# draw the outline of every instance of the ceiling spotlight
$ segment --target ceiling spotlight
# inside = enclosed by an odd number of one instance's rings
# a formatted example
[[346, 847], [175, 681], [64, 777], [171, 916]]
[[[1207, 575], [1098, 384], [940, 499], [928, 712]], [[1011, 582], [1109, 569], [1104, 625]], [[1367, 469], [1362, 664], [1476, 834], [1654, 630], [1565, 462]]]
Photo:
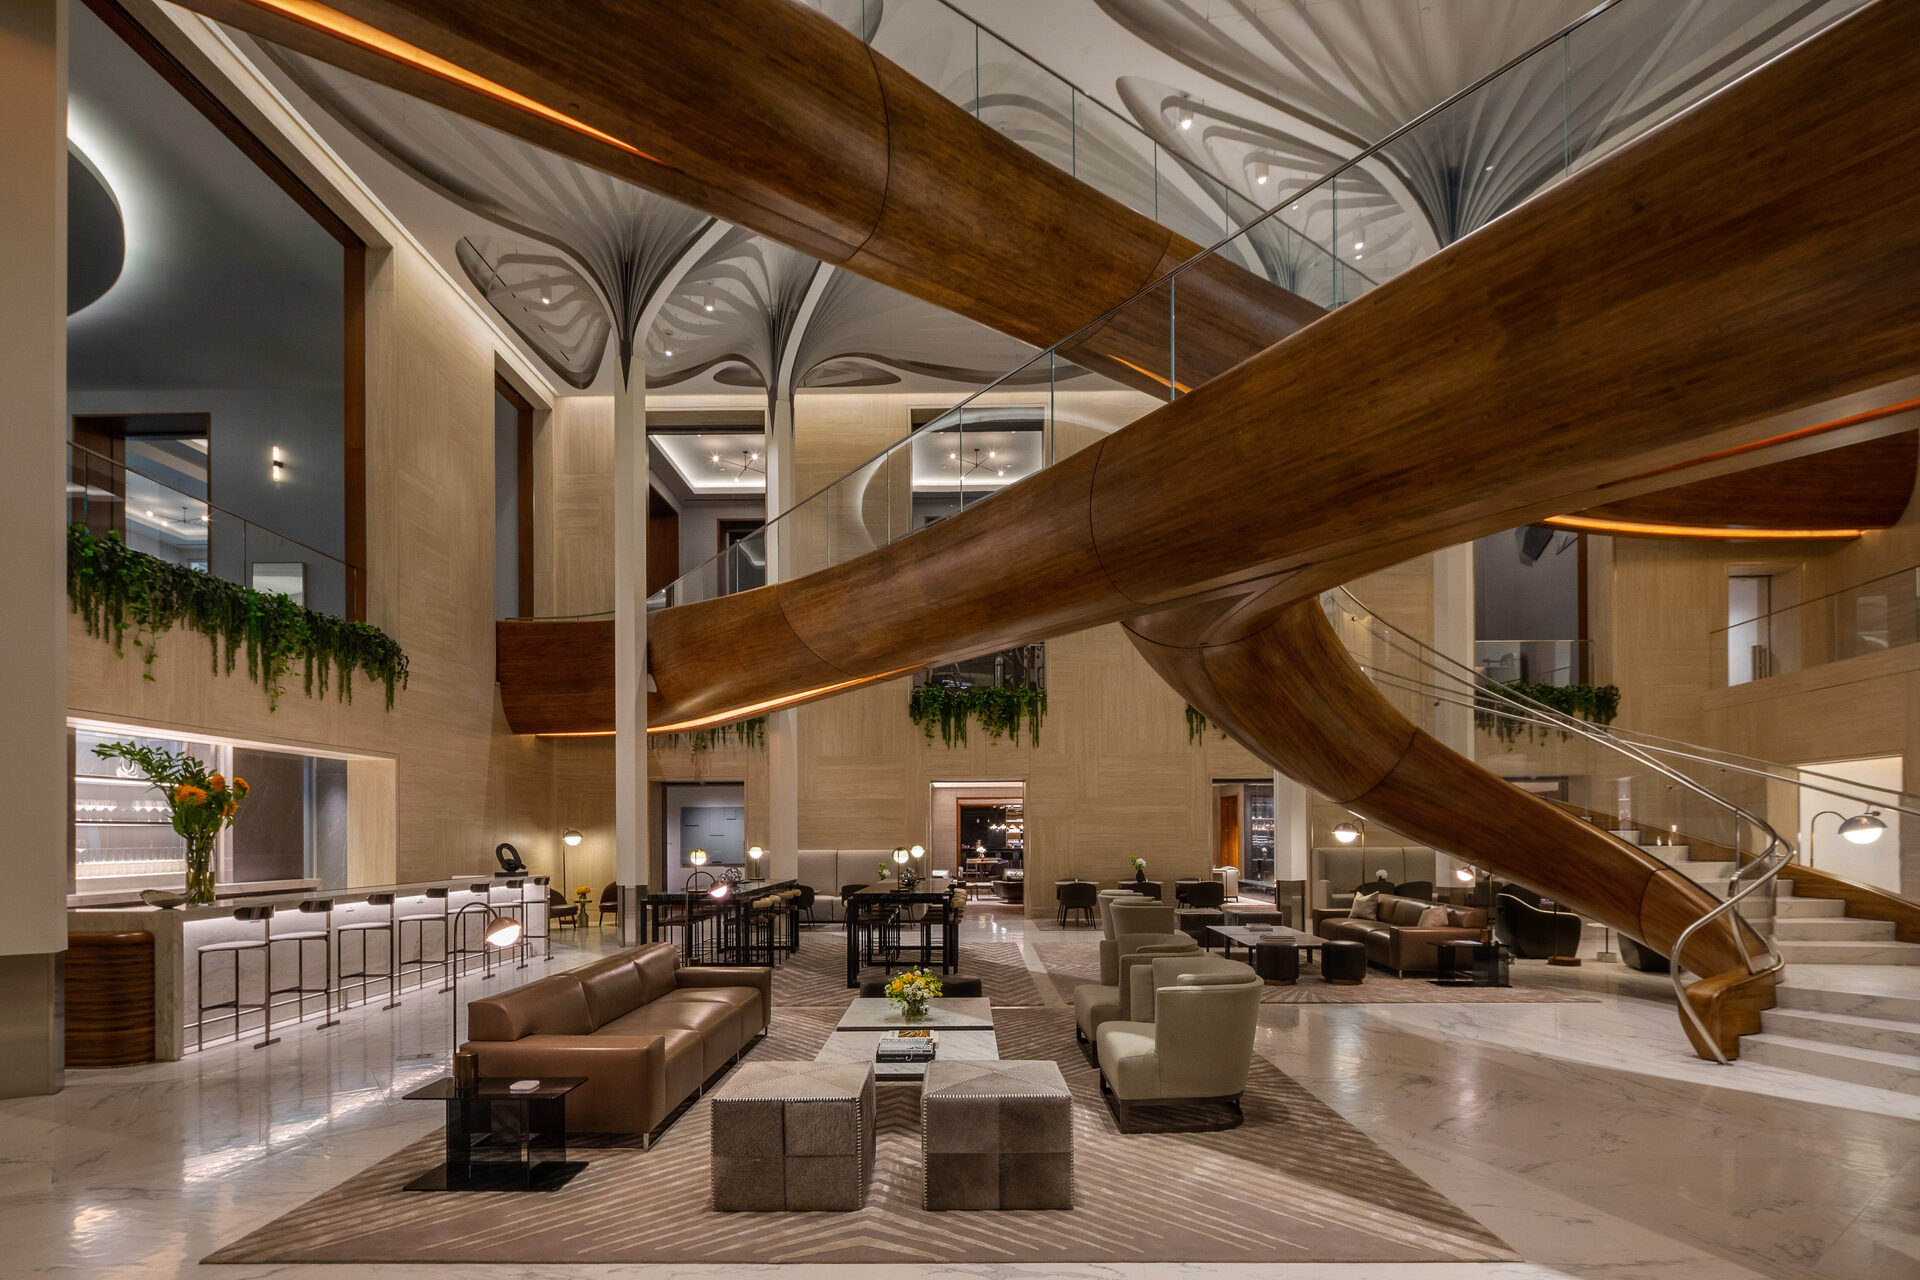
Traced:
[[710, 300], [704, 301], [704, 310], [709, 313], [714, 311], [714, 303]]
[[1176, 112], [1178, 127], [1182, 130], [1190, 130], [1193, 123], [1193, 115], [1191, 111], [1181, 109]]
[[154, 518], [154, 512], [149, 508], [145, 513], [148, 518]]
[[664, 352], [664, 356], [670, 358], [672, 357], [674, 353], [671, 349], [665, 349]]
[[1357, 262], [1362, 259], [1363, 255], [1359, 253], [1355, 253], [1354, 257]]
[[987, 455], [989, 459], [994, 459], [997, 455], [995, 450], [989, 449]]
[[1256, 185], [1265, 185], [1269, 178], [1269, 169], [1265, 163], [1256, 163], [1251, 167]]
[[1492, 164], [1489, 164], [1484, 167], [1483, 172], [1491, 172], [1494, 167]]
[[550, 305], [551, 301], [550, 292], [543, 290], [540, 296], [540, 301], [542, 305]]
[[1356, 241], [1352, 247], [1357, 251], [1364, 248], [1364, 241]]
[[957, 460], [958, 456], [956, 452], [950, 452], [950, 460]]

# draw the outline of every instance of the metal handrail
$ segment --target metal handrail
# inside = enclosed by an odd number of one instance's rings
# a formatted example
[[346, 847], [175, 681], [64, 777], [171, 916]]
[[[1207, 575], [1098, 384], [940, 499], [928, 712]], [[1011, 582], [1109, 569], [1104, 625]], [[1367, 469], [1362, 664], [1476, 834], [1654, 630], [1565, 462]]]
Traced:
[[1818, 595], [1807, 598], [1794, 604], [1756, 614], [1753, 618], [1708, 630], [1709, 639], [1738, 628], [1779, 617], [1846, 594], [1888, 579], [1920, 574], [1920, 564], [1898, 569]]
[[[1056, 359], [1064, 348], [1103, 327], [1119, 313], [1164, 287], [1172, 291], [1179, 276], [1280, 214], [1289, 205], [1382, 153], [1387, 147], [1420, 126], [1438, 116], [1624, 1], [1605, 0], [1550, 36], [1406, 122], [1306, 186], [1284, 198], [1254, 220], [1179, 263], [1131, 295], [973, 393], [941, 414], [847, 471], [841, 477], [762, 524], [756, 533], [762, 535], [782, 520], [859, 472], [933, 431], [951, 429], [949, 415], [960, 412], [980, 398], [999, 389], [1043, 358]], [[672, 592], [674, 586], [702, 572], [731, 553], [731, 547], [717, 553], [667, 585], [658, 596]], [[1025, 481], [1030, 475], [995, 491], [1003, 492]], [[1179, 393], [1170, 386], [1170, 398]]]
[[[1701, 797], [1730, 811], [1736, 819], [1734, 851], [1736, 862], [1727, 897], [1683, 930], [1673, 945], [1670, 975], [1681, 1013], [1720, 1065], [1730, 1062], [1687, 997], [1683, 978], [1685, 944], [1704, 926], [1735, 911], [1739, 903], [1772, 882], [1795, 855], [1792, 846], [1762, 818], [1651, 757], [1631, 743], [1612, 737], [1584, 720], [1559, 711], [1507, 688], [1388, 623], [1345, 588], [1335, 588], [1323, 594], [1322, 603], [1344, 610], [1356, 623], [1364, 616], [1382, 629], [1377, 632], [1368, 627], [1369, 634], [1421, 665], [1466, 685], [1476, 693], [1475, 707], [1569, 733], [1633, 759]], [[1784, 960], [1773, 940], [1734, 915], [1734, 937], [1750, 974], [1759, 975], [1784, 969]], [[1768, 843], [1747, 868], [1740, 865], [1739, 822], [1743, 820], [1768, 836]], [[1766, 967], [1756, 968], [1741, 927], [1762, 943], [1767, 959]], [[1745, 888], [1735, 888], [1742, 876], [1760, 863], [1767, 864]], [[1491, 694], [1495, 705], [1481, 708], [1478, 698]], [[1500, 703], [1513, 710], [1503, 713]]]
[[[179, 495], [185, 502], [197, 504], [210, 512], [217, 512], [231, 519], [257, 528], [289, 545], [303, 549], [318, 557], [339, 564], [344, 569], [357, 572], [357, 568], [341, 557], [325, 552], [277, 531], [255, 519], [250, 518], [201, 498], [197, 498], [163, 481], [132, 469], [125, 462], [114, 459], [69, 439], [67, 446], [71, 451], [85, 455], [121, 472], [134, 475], [167, 491]], [[117, 495], [123, 503], [127, 500], [124, 495]]]

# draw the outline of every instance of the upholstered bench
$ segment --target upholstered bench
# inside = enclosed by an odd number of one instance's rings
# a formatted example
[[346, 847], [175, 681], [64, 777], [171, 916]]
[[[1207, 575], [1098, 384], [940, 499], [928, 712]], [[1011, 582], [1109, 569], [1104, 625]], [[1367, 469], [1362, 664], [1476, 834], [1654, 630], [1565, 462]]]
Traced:
[[1071, 1094], [1057, 1065], [1052, 1060], [936, 1060], [927, 1067], [921, 1102], [924, 1184], [923, 1207], [930, 1210], [1069, 1209], [1073, 1207], [1073, 1124]]
[[850, 1211], [862, 1208], [875, 1160], [876, 1094], [871, 1064], [773, 1062], [742, 1064], [712, 1096], [711, 1181], [713, 1208], [722, 1211]]

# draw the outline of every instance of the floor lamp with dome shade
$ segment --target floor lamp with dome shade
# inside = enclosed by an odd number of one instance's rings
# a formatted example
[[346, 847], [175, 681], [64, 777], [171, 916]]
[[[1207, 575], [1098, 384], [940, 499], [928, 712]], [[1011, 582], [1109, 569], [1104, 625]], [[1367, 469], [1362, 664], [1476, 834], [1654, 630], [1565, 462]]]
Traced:
[[1836, 811], [1819, 811], [1809, 820], [1806, 864], [1811, 870], [1815, 848], [1815, 828], [1819, 818], [1823, 816], [1832, 816], [1840, 820], [1837, 832], [1852, 844], [1863, 845], [1877, 842], [1887, 829], [1887, 824], [1876, 809], [1869, 808], [1863, 813], [1849, 818]]
[[[483, 902], [470, 902], [453, 914], [452, 937], [460, 938], [466, 915], [476, 911], [481, 913], [482, 936], [486, 947], [495, 950], [508, 949], [519, 942], [523, 926], [518, 920], [497, 912]], [[457, 1088], [470, 1089], [477, 1079], [477, 1061], [462, 1061], [475, 1055], [461, 1055], [458, 1050], [461, 1005], [458, 998], [458, 983], [460, 968], [457, 954], [452, 969], [450, 988], [453, 1000], [452, 1033], [450, 1060]]]

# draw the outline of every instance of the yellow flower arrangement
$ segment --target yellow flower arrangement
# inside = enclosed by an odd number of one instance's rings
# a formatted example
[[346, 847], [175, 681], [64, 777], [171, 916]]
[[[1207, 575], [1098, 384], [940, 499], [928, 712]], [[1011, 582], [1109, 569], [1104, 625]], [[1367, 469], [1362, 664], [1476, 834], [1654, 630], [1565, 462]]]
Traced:
[[928, 1000], [943, 996], [943, 987], [938, 975], [921, 968], [914, 968], [897, 975], [889, 981], [885, 989], [888, 1001], [899, 1009], [908, 1021], [924, 1017]]
[[199, 787], [188, 784], [181, 784], [175, 788], [173, 797], [175, 806], [197, 806], [205, 804], [208, 799], [208, 792]]
[[213, 848], [219, 832], [232, 824], [250, 789], [242, 777], [229, 778], [207, 767], [207, 762], [189, 753], [176, 754], [163, 748], [132, 742], [100, 743], [93, 751], [99, 758], [124, 760], [167, 798], [173, 830], [185, 840], [187, 901], [196, 904], [212, 903], [215, 895]]

